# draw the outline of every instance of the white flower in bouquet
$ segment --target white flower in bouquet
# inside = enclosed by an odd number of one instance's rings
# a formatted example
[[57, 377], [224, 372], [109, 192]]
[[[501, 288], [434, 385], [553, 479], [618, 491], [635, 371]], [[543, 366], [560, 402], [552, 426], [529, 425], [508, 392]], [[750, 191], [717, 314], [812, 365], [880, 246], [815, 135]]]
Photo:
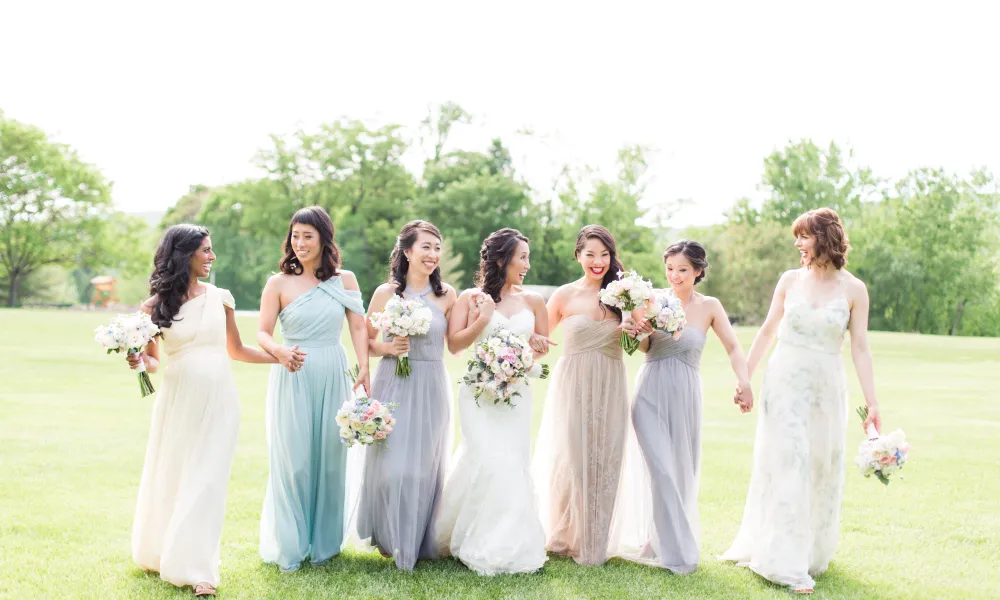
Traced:
[[[383, 311], [374, 313], [370, 318], [373, 327], [382, 332], [383, 336], [404, 337], [410, 337], [428, 334], [433, 317], [432, 310], [419, 299], [407, 299], [395, 294], [387, 303]], [[412, 372], [407, 352], [398, 358], [395, 375], [407, 378]]]
[[[94, 331], [94, 339], [103, 348], [107, 354], [125, 352], [129, 354], [140, 355], [143, 349], [157, 337], [161, 334], [159, 327], [153, 322], [148, 314], [138, 311], [131, 314], [120, 314], [114, 317], [109, 324], [97, 327]], [[155, 392], [144, 363], [140, 356], [139, 365], [136, 369], [142, 398]]]
[[[637, 322], [646, 317], [649, 301], [654, 297], [654, 289], [651, 282], [643, 278], [634, 270], [626, 272], [621, 271], [617, 273], [618, 279], [609, 283], [599, 294], [599, 299], [603, 304], [620, 309], [623, 313], [630, 313], [630, 317]], [[639, 340], [622, 331], [620, 343], [622, 348], [631, 356], [639, 346]]]

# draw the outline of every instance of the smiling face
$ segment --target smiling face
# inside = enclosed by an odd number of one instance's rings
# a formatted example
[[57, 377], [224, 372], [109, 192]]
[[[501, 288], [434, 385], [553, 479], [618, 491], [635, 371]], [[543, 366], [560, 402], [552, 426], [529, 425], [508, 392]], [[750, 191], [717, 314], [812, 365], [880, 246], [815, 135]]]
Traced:
[[527, 274], [530, 269], [530, 251], [529, 244], [523, 240], [519, 240], [516, 248], [506, 268], [506, 282], [513, 285], [522, 285]]
[[421, 231], [412, 247], [403, 252], [409, 262], [409, 267], [416, 274], [420, 274], [429, 277], [439, 265], [441, 257], [441, 240], [433, 234], [425, 231]]
[[819, 257], [816, 252], [816, 238], [808, 232], [800, 232], [795, 239], [794, 246], [800, 251], [800, 261], [802, 265], [807, 267], [816, 263]]
[[680, 252], [672, 255], [668, 255], [665, 260], [665, 269], [666, 277], [676, 295], [681, 298], [686, 298], [690, 293], [695, 284], [698, 277], [703, 271], [694, 267], [684, 253]]
[[609, 250], [598, 238], [589, 238], [584, 244], [577, 256], [577, 260], [581, 265], [587, 279], [599, 282], [603, 280], [611, 265], [611, 255]]
[[213, 251], [210, 236], [203, 237], [200, 247], [192, 255], [190, 261], [190, 269], [191, 275], [197, 278], [208, 278], [211, 272], [211, 268], [216, 256]]
[[320, 259], [322, 254], [322, 247], [319, 233], [317, 229], [310, 225], [302, 223], [294, 223], [291, 230], [290, 239], [291, 247], [300, 264], [312, 263]]

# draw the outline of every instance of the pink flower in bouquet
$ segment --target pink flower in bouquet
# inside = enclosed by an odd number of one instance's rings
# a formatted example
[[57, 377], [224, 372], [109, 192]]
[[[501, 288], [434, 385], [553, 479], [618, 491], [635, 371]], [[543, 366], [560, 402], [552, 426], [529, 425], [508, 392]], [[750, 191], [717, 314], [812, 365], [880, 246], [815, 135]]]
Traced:
[[375, 439], [380, 440], [385, 438], [387, 433], [386, 430], [382, 430], [384, 431], [379, 431], [374, 434]]

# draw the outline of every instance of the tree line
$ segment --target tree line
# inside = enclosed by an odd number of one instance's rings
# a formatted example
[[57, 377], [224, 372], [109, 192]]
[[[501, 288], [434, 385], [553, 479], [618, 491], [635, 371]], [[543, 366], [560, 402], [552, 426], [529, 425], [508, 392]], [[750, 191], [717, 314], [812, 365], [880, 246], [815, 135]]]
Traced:
[[414, 218], [430, 220], [445, 235], [444, 279], [460, 288], [472, 285], [482, 239], [500, 227], [516, 227], [532, 239], [532, 283], [557, 286], [580, 275], [573, 254], [577, 230], [588, 223], [602, 223], [615, 235], [624, 264], [665, 285], [661, 254], [667, 244], [683, 236], [700, 240], [709, 251], [712, 267], [702, 291], [720, 298], [738, 323], [755, 324], [763, 318], [780, 273], [799, 264], [790, 233], [790, 223], [805, 210], [828, 205], [841, 213], [854, 247], [847, 267], [869, 284], [872, 329], [959, 335], [1000, 336], [1000, 187], [985, 169], [963, 177], [939, 169], [917, 168], [895, 183], [853, 164], [852, 155], [832, 143], [824, 148], [808, 140], [793, 141], [765, 158], [761, 185], [768, 195], [761, 203], [739, 198], [719, 225], [683, 229], [671, 226], [668, 209], [651, 210], [646, 197], [648, 149], [630, 145], [619, 150], [614, 176], [565, 169], [549, 191], [532, 190], [514, 169], [510, 152], [499, 137], [481, 150], [449, 149], [448, 134], [471, 118], [459, 105], [445, 103], [426, 118], [419, 133], [432, 141], [420, 174], [413, 173], [402, 164], [410, 145], [408, 130], [399, 125], [373, 126], [346, 118], [313, 129], [273, 136], [255, 158], [261, 176], [217, 187], [194, 186], [170, 208], [153, 232], [111, 208], [109, 186], [95, 167], [81, 163], [70, 148], [49, 142], [40, 130], [0, 117], [0, 276], [12, 306], [34, 282], [29, 275], [45, 264], [65, 264], [80, 282], [97, 267], [139, 276], [148, 266], [155, 237], [168, 225], [189, 221], [207, 226], [221, 254], [214, 268], [217, 285], [231, 289], [240, 307], [256, 307], [265, 280], [275, 270], [290, 215], [301, 206], [322, 205], [335, 221], [345, 267], [356, 273], [366, 298], [385, 278], [388, 259], [401, 225]]

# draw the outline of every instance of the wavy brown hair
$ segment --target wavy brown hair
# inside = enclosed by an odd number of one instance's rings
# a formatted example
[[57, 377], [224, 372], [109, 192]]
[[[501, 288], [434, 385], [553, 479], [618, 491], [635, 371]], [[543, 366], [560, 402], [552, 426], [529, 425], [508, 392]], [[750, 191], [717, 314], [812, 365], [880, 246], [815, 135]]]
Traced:
[[666, 249], [663, 255], [664, 263], [669, 257], [681, 254], [691, 263], [692, 267], [702, 272], [694, 280], [695, 286], [706, 277], [707, 271], [710, 267], [707, 258], [707, 254], [705, 249], [699, 242], [684, 239], [674, 243]]
[[294, 214], [289, 224], [288, 231], [283, 246], [284, 257], [279, 261], [279, 268], [282, 273], [292, 275], [299, 275], [303, 274], [303, 267], [292, 249], [292, 230], [295, 224], [302, 224], [314, 227], [319, 234], [322, 251], [320, 264], [315, 271], [316, 278], [321, 281], [325, 281], [340, 274], [341, 260], [340, 250], [335, 241], [335, 230], [332, 220], [326, 211], [321, 206], [312, 206], [300, 209]]
[[481, 247], [479, 269], [475, 277], [475, 285], [493, 298], [494, 302], [500, 303], [500, 292], [506, 281], [506, 270], [514, 256], [520, 242], [530, 243], [529, 239], [516, 229], [510, 228], [504, 228], [489, 235], [484, 241]]
[[847, 263], [847, 256], [851, 248], [848, 236], [843, 226], [838, 213], [831, 208], [821, 208], [806, 212], [798, 217], [792, 225], [792, 232], [795, 237], [805, 233], [815, 238], [814, 250], [817, 266], [824, 266], [829, 262], [838, 270], [843, 268]]
[[[396, 294], [402, 296], [406, 288], [406, 278], [410, 262], [406, 256], [404, 251], [411, 249], [415, 244], [421, 232], [427, 233], [436, 237], [439, 241], [443, 239], [441, 234], [437, 227], [427, 221], [415, 220], [406, 224], [401, 230], [391, 255], [388, 282], [396, 284]], [[440, 265], [430, 274], [430, 282], [435, 296], [442, 297], [445, 293], [441, 278]]]
[[[584, 227], [578, 233], [574, 256], [578, 259], [587, 241], [591, 239], [597, 239], [609, 250], [610, 263], [602, 281], [601, 289], [605, 289], [611, 282], [618, 279], [618, 272], [623, 271], [624, 267], [617, 255], [616, 243], [611, 233], [601, 225], [592, 224]], [[602, 312], [610, 310], [621, 320], [622, 316], [621, 309], [600, 303]]]
[[154, 269], [149, 278], [150, 295], [155, 298], [151, 310], [151, 319], [160, 329], [170, 328], [187, 295], [191, 276], [191, 258], [200, 247], [206, 237], [210, 235], [205, 227], [187, 224], [178, 224], [166, 230], [157, 248], [154, 258]]

